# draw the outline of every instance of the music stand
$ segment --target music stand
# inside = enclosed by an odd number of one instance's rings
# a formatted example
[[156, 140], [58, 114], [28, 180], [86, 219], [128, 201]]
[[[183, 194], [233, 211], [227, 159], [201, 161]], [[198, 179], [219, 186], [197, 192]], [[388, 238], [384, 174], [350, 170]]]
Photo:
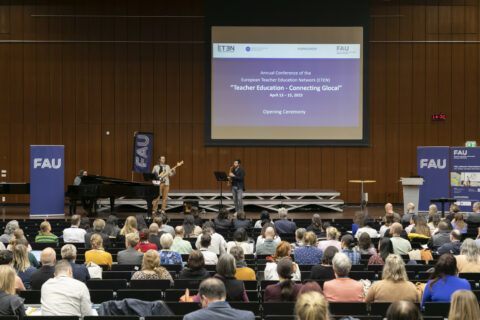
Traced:
[[219, 210], [223, 208], [223, 201], [222, 203], [223, 195], [223, 184], [222, 182], [228, 181], [228, 178], [226, 173], [225, 172], [215, 171], [214, 174], [217, 181], [218, 182], [220, 183], [220, 199]]
[[151, 173], [144, 173], [143, 175], [144, 181], [152, 181], [156, 180], [156, 175]]

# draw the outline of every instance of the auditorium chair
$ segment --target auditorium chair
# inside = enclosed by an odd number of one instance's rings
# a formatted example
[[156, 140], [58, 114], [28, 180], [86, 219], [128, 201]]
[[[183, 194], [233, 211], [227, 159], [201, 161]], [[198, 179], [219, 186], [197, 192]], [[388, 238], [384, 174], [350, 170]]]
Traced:
[[199, 303], [193, 302], [189, 303], [177, 302], [167, 302], [167, 304], [171, 311], [176, 315], [184, 315], [189, 313], [200, 309], [201, 307]]
[[[166, 289], [164, 295], [164, 300], [170, 302], [179, 302], [180, 297], [184, 295], [185, 293], [185, 289]], [[198, 289], [189, 289], [189, 292], [191, 296], [195, 295], [198, 293]]]
[[[388, 308], [391, 304], [390, 302], [379, 302], [375, 303], [372, 303], [370, 306], [370, 314], [373, 315], [378, 315], [385, 316]], [[420, 303], [415, 303], [418, 309], [420, 310]]]
[[0, 318], [0, 320], [19, 320], [18, 316], [11, 316], [1, 315]]
[[177, 315], [173, 316], [169, 315], [164, 315], [162, 316], [148, 316], [143, 318], [146, 320], [171, 320], [182, 320], [184, 316], [182, 315]]
[[106, 301], [113, 300], [114, 298], [114, 291], [112, 290], [89, 290], [90, 294], [91, 302], [95, 304], [99, 304]]
[[183, 269], [183, 265], [181, 264], [167, 264], [163, 265], [160, 265], [169, 271], [172, 271], [179, 272]]
[[229, 301], [230, 306], [233, 308], [247, 311], [251, 311], [255, 314], [259, 314], [260, 312], [260, 303], [256, 302], [243, 302]]
[[367, 304], [363, 302], [333, 302], [329, 304], [329, 309], [331, 314], [334, 315], [346, 315], [344, 316], [353, 315], [366, 315], [367, 313]]
[[138, 271], [142, 268], [141, 267], [140, 265], [131, 265], [117, 264], [113, 264], [111, 270], [112, 271]]
[[352, 279], [356, 280], [367, 279], [373, 281], [373, 280], [377, 280], [377, 275], [375, 272], [371, 271], [352, 271], [347, 275]]
[[351, 271], [365, 271], [365, 268], [366, 264], [353, 264], [351, 268]]
[[439, 316], [448, 317], [448, 315], [450, 307], [450, 303], [436, 302], [426, 302], [424, 305], [424, 315], [427, 316]]
[[[119, 289], [117, 292], [116, 300], [122, 300], [128, 298], [132, 298], [147, 301], [152, 301], [163, 300], [163, 291], [159, 289]], [[149, 281], [147, 280], [142, 280], [145, 281]]]
[[45, 243], [44, 242], [38, 243], [34, 242], [34, 239], [33, 241], [29, 241], [29, 243], [34, 251], [40, 251], [48, 247], [54, 248], [58, 246], [56, 244], [55, 242]]
[[107, 290], [113, 290], [126, 289], [127, 285], [127, 281], [124, 279], [91, 279], [86, 282], [88, 289], [90, 290], [94, 290], [98, 289]]
[[[353, 318], [360, 320], [383, 320], [384, 318], [383, 316], [373, 315], [353, 315]], [[345, 317], [343, 316], [334, 316], [333, 315], [332, 320], [339, 320]]]
[[245, 290], [257, 290], [258, 288], [258, 282], [255, 280], [247, 280], [243, 281], [245, 288]]
[[41, 291], [39, 290], [28, 290], [26, 291], [20, 291], [19, 296], [24, 299], [24, 304], [40, 304], [41, 298]]
[[283, 301], [285, 302], [265, 302], [261, 305], [263, 305], [263, 314], [264, 316], [271, 315], [287, 315], [294, 314], [294, 312], [295, 302], [287, 302]]
[[460, 273], [459, 276], [459, 278], [462, 278], [468, 280], [472, 280], [476, 282], [479, 282], [480, 280], [480, 273]]
[[118, 319], [123, 320], [140, 320], [140, 317], [138, 316], [124, 315], [112, 315], [110, 316], [87, 316], [83, 317], [83, 320], [114, 320]]
[[102, 274], [102, 279], [124, 279], [128, 281], [130, 280], [132, 275], [133, 275], [133, 271], [103, 271]]
[[170, 288], [170, 280], [131, 280], [130, 283], [130, 288], [133, 289], [155, 289], [164, 291], [165, 290], [169, 288]]
[[35, 316], [35, 319], [38, 320], [79, 320], [79, 317], [77, 316]]
[[180, 279], [179, 279], [176, 279], [174, 283], [174, 288], [179, 289], [198, 289], [198, 288], [200, 284], [201, 280]]

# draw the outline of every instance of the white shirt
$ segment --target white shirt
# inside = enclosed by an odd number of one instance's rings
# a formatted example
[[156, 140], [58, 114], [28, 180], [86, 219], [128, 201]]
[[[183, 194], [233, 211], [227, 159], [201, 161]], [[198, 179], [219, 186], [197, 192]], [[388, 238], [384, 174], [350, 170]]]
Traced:
[[200, 249], [204, 257], [205, 263], [205, 265], [216, 265], [218, 262], [218, 258], [216, 254], [212, 252], [207, 249]]
[[70, 228], [67, 228], [63, 230], [63, 234], [64, 242], [67, 243], [83, 243], [85, 242], [85, 238], [86, 230], [80, 228], [75, 226], [71, 226]]
[[382, 225], [380, 228], [379, 232], [380, 236], [380, 237], [384, 237], [385, 233], [386, 233], [386, 231], [390, 229], [390, 226]]
[[[279, 278], [276, 268], [277, 270], [277, 263], [275, 262], [268, 262], [266, 265], [264, 273], [264, 279], [267, 280], [279, 280]], [[292, 275], [292, 280], [295, 281], [301, 281], [301, 274], [299, 266], [294, 262], [293, 263], [295, 272]]]
[[89, 315], [96, 316], [97, 312], [92, 307], [89, 291], [86, 285], [82, 282], [65, 275], [61, 275], [46, 281], [41, 288], [41, 315], [76, 316], [85, 316]]
[[[221, 255], [226, 252], [226, 242], [223, 236], [217, 233], [213, 233], [212, 235], [211, 233], [211, 243], [209, 247], [208, 246], [208, 250], [216, 254], [217, 255]], [[199, 250], [200, 246], [201, 235], [199, 235], [196, 242], [196, 246]]]
[[363, 227], [358, 229], [355, 235], [355, 238], [359, 239], [360, 235], [365, 232], [369, 234], [370, 238], [377, 238], [379, 237], [379, 233], [375, 229], [368, 227]]
[[227, 244], [227, 252], [230, 253], [231, 248], [238, 246], [242, 247], [244, 254], [253, 254], [253, 243], [241, 242], [229, 241]]
[[[162, 165], [158, 165], [158, 164], [153, 167], [152, 173], [156, 175], [157, 177], [160, 173], [161, 170], [163, 172], [170, 171], [170, 166], [166, 164]], [[169, 177], [170, 177], [176, 174], [172, 170], [164, 179], [165, 185], [168, 186], [169, 186]], [[164, 168], [161, 168], [162, 167]]]

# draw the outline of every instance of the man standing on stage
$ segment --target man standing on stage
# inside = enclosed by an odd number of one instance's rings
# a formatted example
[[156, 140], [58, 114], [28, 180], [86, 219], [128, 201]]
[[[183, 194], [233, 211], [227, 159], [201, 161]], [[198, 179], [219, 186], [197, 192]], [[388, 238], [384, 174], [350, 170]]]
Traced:
[[[158, 203], [160, 200], [160, 196], [162, 199], [161, 213], [165, 213], [166, 206], [169, 189], [169, 177], [175, 175], [175, 168], [160, 182], [159, 189], [159, 196], [154, 200], [153, 205], [153, 215], [156, 215], [158, 208]], [[161, 173], [170, 171], [170, 165], [166, 164], [166, 160], [165, 156], [160, 156], [157, 164], [153, 168], [152, 172], [158, 179], [160, 174]]]
[[232, 190], [233, 199], [236, 213], [243, 209], [243, 192], [245, 189], [244, 178], [245, 174], [244, 170], [240, 166], [241, 161], [238, 159], [234, 160], [234, 164], [229, 176], [231, 178]]

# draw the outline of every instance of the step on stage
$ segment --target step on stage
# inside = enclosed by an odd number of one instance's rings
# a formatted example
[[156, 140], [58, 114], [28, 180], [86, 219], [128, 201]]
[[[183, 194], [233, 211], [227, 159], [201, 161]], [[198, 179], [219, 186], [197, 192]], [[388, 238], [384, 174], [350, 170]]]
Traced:
[[[250, 192], [244, 192], [243, 197], [243, 206], [253, 206], [274, 211], [281, 207], [284, 207], [290, 211], [311, 205], [333, 210], [339, 212], [343, 212], [344, 201], [340, 199], [335, 199], [341, 194], [333, 190], [258, 190]], [[185, 202], [198, 202], [199, 208], [209, 211], [217, 211], [220, 203], [220, 192], [213, 190], [171, 190], [168, 195], [167, 210], [183, 207]], [[115, 205], [132, 205], [146, 210], [147, 206], [145, 200], [129, 199], [120, 199], [115, 200]], [[223, 192], [222, 205], [230, 210], [235, 208], [234, 206], [231, 192]], [[107, 199], [99, 199], [97, 202], [98, 207], [97, 211], [110, 209], [110, 201]]]

